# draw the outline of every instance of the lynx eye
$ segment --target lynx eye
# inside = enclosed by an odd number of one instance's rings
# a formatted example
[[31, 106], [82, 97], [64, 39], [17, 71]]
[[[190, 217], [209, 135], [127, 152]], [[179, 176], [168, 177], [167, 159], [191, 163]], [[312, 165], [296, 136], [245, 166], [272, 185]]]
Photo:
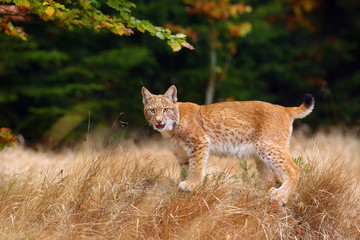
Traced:
[[155, 113], [155, 109], [149, 109], [149, 112], [154, 114]]
[[163, 113], [165, 113], [169, 111], [171, 109], [167, 108], [164, 108], [163, 111]]

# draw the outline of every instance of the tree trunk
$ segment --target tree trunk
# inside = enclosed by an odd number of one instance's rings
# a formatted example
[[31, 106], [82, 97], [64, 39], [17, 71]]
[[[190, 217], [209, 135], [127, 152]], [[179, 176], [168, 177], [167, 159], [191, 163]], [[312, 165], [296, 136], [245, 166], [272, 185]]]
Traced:
[[213, 40], [212, 37], [213, 34], [212, 27], [210, 27], [209, 34], [209, 40], [208, 38], [210, 49], [210, 72], [207, 86], [205, 100], [205, 104], [209, 104], [213, 103], [214, 99], [216, 84], [216, 73], [217, 55], [216, 48]]

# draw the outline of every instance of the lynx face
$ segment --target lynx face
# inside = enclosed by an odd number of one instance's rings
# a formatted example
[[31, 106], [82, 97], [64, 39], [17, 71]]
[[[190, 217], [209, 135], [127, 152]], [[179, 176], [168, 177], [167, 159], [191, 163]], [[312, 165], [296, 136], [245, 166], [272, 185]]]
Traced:
[[149, 124], [156, 130], [161, 132], [162, 131], [167, 130], [171, 131], [178, 124], [179, 120], [179, 113], [178, 108], [176, 102], [177, 102], [176, 93], [176, 89], [170, 89], [163, 95], [154, 95], [144, 88], [142, 89], [144, 108], [144, 114]]

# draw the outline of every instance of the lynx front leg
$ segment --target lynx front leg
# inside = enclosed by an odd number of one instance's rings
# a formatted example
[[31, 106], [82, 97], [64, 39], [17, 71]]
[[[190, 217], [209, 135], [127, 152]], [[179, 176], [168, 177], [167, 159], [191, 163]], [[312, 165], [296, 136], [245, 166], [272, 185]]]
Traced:
[[209, 145], [207, 141], [202, 142], [202, 143], [190, 148], [189, 159], [188, 179], [184, 181], [180, 182], [179, 187], [183, 190], [188, 191], [192, 191], [201, 183], [205, 176], [205, 168], [209, 153]]

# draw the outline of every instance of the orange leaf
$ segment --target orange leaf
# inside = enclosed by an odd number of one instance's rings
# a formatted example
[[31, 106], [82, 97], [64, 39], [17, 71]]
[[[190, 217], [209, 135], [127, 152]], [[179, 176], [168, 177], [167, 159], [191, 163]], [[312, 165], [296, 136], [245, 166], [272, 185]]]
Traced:
[[195, 49], [191, 44], [187, 43], [181, 43], [181, 47], [182, 46], [191, 50], [195, 50]]
[[50, 7], [46, 7], [48, 8], [45, 10], [46, 15], [50, 17], [54, 14], [55, 10], [54, 7], [48, 6]]

